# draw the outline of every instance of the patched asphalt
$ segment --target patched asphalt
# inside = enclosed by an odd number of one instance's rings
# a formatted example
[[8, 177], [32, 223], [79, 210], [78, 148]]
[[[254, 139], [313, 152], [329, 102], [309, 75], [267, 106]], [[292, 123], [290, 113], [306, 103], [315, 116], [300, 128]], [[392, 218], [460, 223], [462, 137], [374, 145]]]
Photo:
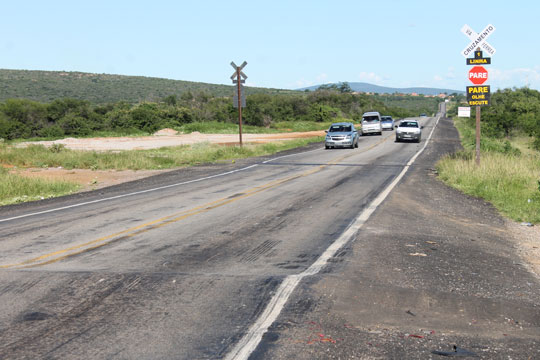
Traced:
[[460, 150], [459, 136], [450, 119], [442, 118], [430, 143], [386, 201], [379, 207], [350, 244], [338, 254], [324, 272], [310, 278], [297, 289], [250, 359], [443, 359], [449, 356], [490, 359], [540, 359], [540, 281], [527, 268], [518, 254], [504, 220], [489, 203], [462, 194], [446, 186], [437, 178], [435, 163], [442, 155]]

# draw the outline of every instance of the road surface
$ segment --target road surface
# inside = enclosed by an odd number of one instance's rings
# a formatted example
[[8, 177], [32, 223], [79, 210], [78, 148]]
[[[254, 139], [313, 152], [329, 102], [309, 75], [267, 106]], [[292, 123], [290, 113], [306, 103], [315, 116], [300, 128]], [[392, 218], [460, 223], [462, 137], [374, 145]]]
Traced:
[[[457, 136], [447, 119], [421, 118], [425, 133], [421, 143], [394, 143], [394, 132], [360, 138], [359, 149], [324, 150], [321, 144], [268, 157], [244, 160], [234, 164], [202, 166], [100, 190], [42, 202], [0, 208], [0, 358], [29, 359], [174, 359], [271, 358], [426, 358], [432, 349], [443, 349], [472, 328], [483, 326], [498, 331], [475, 333], [477, 343], [463, 342], [480, 355], [538, 356], [539, 292], [538, 281], [519, 264], [504, 240], [504, 228], [484, 228], [485, 237], [470, 234], [456, 212], [456, 191], [449, 199], [433, 176], [426, 182], [435, 160], [444, 152], [456, 150]], [[432, 323], [422, 312], [433, 314], [439, 308], [455, 311]], [[475, 246], [461, 248], [452, 242], [458, 240]], [[495, 234], [503, 238], [495, 246], [489, 242]], [[459, 317], [476, 309], [475, 317]], [[329, 336], [326, 326], [336, 331]], [[454, 208], [446, 209], [447, 199]]]

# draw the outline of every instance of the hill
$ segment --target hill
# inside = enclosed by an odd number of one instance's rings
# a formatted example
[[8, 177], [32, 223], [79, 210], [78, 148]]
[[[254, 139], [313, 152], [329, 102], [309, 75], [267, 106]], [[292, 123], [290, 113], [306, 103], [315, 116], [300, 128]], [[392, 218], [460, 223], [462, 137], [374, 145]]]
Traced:
[[[213, 84], [139, 76], [130, 76], [76, 72], [50, 71], [16, 70], [0, 69], [0, 102], [12, 98], [22, 98], [42, 102], [49, 102], [59, 98], [72, 98], [89, 101], [97, 104], [122, 102], [137, 103], [143, 101], [158, 101], [170, 95], [175, 95], [179, 96], [183, 93], [189, 91], [193, 93], [206, 92], [214, 96], [232, 96], [234, 92], [233, 86]], [[292, 93], [296, 91], [277, 89], [246, 87], [246, 94], [263, 93], [271, 94]]]
[[[360, 82], [349, 82], [348, 84], [352, 90], [356, 92], [373, 93], [379, 93], [381, 94], [386, 93], [390, 94], [397, 93], [410, 94], [414, 93], [426, 95], [437, 95], [441, 93], [451, 94], [454, 93], [464, 93], [464, 91], [460, 90], [445, 89], [435, 88], [419, 87], [401, 88], [396, 88], [380, 86], [368, 83]], [[300, 89], [297, 90], [304, 91], [306, 90], [315, 91], [322, 85], [317, 85], [309, 87]], [[324, 84], [327, 85], [333, 85], [331, 84]]]

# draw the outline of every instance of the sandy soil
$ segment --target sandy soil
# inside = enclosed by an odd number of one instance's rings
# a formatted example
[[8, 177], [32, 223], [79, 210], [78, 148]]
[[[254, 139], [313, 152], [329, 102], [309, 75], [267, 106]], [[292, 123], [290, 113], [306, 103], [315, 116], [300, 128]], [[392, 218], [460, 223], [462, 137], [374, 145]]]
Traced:
[[[52, 141], [21, 142], [18, 146], [26, 146], [29, 144], [41, 144], [45, 146], [50, 146], [54, 144], [62, 144], [67, 148], [75, 150], [93, 150], [97, 151], [118, 150], [138, 150], [149, 149], [172, 146], [189, 145], [201, 142], [207, 142], [219, 144], [235, 144], [239, 143], [239, 134], [202, 134], [198, 132], [194, 132], [189, 134], [177, 134], [173, 129], [163, 129], [152, 136], [136, 137], [104, 137], [79, 139], [73, 138], [68, 138]], [[263, 143], [275, 141], [283, 141], [301, 138], [320, 136], [325, 135], [324, 131], [311, 131], [309, 132], [297, 132], [273, 134], [243, 134], [242, 139], [244, 143]]]
[[540, 226], [527, 226], [508, 220], [507, 222], [507, 226], [511, 231], [514, 236], [517, 250], [521, 257], [523, 258], [524, 262], [533, 273], [535, 273], [538, 278], [540, 278]]

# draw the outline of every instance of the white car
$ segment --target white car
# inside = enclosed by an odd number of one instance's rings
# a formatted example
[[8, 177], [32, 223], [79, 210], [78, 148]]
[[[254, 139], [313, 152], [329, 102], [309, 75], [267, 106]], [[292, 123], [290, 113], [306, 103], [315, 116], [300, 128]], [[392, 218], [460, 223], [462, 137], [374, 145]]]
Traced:
[[411, 119], [405, 119], [400, 122], [396, 130], [396, 137], [395, 141], [398, 142], [407, 140], [408, 141], [414, 141], [418, 143], [421, 141], [421, 135], [423, 126], [421, 126], [417, 120]]

